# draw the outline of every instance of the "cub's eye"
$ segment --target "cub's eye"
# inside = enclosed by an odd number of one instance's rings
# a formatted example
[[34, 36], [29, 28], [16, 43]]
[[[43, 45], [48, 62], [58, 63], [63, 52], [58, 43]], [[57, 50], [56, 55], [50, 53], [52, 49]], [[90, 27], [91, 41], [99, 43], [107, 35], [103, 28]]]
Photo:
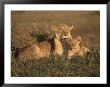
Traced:
[[76, 46], [72, 46], [72, 49], [77, 49]]
[[75, 46], [74, 49], [77, 49]]

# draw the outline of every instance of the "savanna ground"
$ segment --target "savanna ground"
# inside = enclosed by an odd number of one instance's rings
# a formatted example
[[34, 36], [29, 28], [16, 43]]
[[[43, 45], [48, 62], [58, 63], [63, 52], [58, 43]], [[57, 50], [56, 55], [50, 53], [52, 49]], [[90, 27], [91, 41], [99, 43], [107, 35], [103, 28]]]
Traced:
[[[26, 62], [18, 61], [19, 60], [12, 55], [18, 55], [12, 52], [11, 61], [11, 76], [14, 77], [99, 77], [100, 75], [100, 13], [95, 11], [89, 11], [85, 12], [81, 11], [63, 11], [58, 12], [56, 11], [51, 12], [39, 11], [33, 12], [25, 11], [21, 12], [23, 11], [15, 12], [17, 11], [12, 11], [11, 16], [11, 26], [12, 24], [11, 31], [11, 46], [16, 48], [18, 49], [22, 49], [23, 48], [32, 42], [42, 41], [51, 38], [53, 35], [53, 33], [51, 32], [49, 27], [52, 25], [63, 24], [74, 25], [75, 28], [71, 31], [72, 38], [73, 37], [75, 37], [79, 35], [82, 37], [82, 44], [89, 48], [90, 50], [90, 52], [84, 57], [86, 58], [82, 58], [78, 56], [73, 56], [71, 60], [68, 61], [65, 56], [60, 57], [54, 56], [51, 55], [49, 58], [42, 58], [38, 60], [33, 59]], [[17, 52], [19, 53], [20, 50]]]

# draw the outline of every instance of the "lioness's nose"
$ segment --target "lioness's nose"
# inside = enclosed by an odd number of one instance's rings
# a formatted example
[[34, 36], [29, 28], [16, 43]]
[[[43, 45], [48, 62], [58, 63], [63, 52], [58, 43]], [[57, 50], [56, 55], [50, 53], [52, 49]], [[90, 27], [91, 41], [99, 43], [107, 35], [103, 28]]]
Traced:
[[64, 36], [68, 36], [66, 33]]

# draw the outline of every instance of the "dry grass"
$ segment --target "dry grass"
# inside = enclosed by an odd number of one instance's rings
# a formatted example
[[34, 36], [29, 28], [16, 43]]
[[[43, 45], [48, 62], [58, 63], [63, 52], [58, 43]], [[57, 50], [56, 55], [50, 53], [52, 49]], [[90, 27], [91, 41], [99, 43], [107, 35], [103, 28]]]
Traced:
[[[36, 42], [34, 43], [41, 41], [46, 40], [52, 37], [53, 35], [53, 33], [51, 32], [49, 27], [52, 25], [63, 24], [75, 25], [75, 28], [71, 33], [72, 36], [75, 37], [79, 35], [82, 37], [82, 44], [83, 44], [90, 49], [90, 53], [89, 53], [84, 57], [86, 58], [81, 58], [78, 56], [73, 56], [73, 58], [72, 59], [68, 61], [65, 56], [59, 57], [58, 57], [51, 55], [50, 58], [43, 58], [39, 60], [30, 60], [25, 63], [24, 63], [20, 61], [12, 55], [11, 66], [11, 75], [16, 77], [17, 76], [30, 77], [39, 76], [37, 77], [44, 76], [63, 76], [86, 77], [96, 77], [100, 76], [100, 13], [98, 12], [91, 11], [83, 12], [79, 11], [68, 12], [70, 11], [54, 12], [55, 11], [48, 12], [42, 11], [44, 12], [24, 12], [26, 11], [20, 12], [15, 12], [13, 11], [11, 15], [12, 17], [11, 24], [12, 22], [11, 33], [12, 33], [11, 40], [11, 46], [17, 49], [22, 49], [26, 46], [30, 44], [32, 42]], [[13, 51], [11, 52], [14, 54], [15, 54]]]

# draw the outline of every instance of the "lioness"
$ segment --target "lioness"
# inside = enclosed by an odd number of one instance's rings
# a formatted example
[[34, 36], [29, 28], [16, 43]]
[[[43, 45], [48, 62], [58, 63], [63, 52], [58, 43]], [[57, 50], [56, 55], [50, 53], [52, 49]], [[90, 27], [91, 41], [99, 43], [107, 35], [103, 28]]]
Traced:
[[54, 37], [53, 38], [43, 42], [38, 43], [34, 43], [24, 49], [19, 55], [19, 59], [24, 60], [24, 61], [30, 59], [36, 58], [37, 59], [45, 57], [49, 57], [50, 53], [54, 53], [54, 55], [60, 55], [60, 57], [63, 53], [63, 49], [62, 44], [60, 40], [63, 38], [71, 38], [70, 31], [73, 27], [74, 26], [68, 26], [68, 29], [64, 29], [67, 27], [63, 27], [68, 25], [61, 24], [56, 26], [51, 26], [51, 29], [54, 33]]

